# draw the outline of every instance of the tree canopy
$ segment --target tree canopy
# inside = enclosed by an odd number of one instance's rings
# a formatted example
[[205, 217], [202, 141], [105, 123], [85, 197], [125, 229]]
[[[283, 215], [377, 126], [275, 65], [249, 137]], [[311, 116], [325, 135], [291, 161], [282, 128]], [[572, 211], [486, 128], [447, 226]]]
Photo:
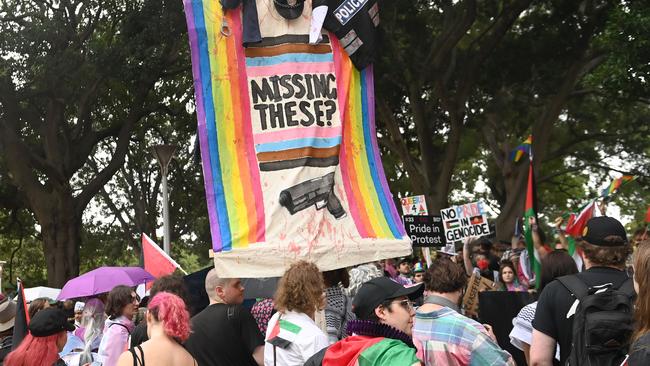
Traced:
[[[631, 174], [639, 177], [613, 198], [623, 215], [632, 218], [630, 229], [641, 225], [650, 195], [650, 64], [650, 6], [641, 2], [593, 0], [569, 1], [549, 0], [537, 1], [416, 0], [381, 2], [381, 46], [374, 64], [378, 138], [384, 166], [394, 197], [424, 193], [431, 212], [456, 203], [484, 199], [499, 215], [496, 220], [499, 238], [509, 237], [516, 216], [522, 215], [528, 164], [510, 160], [510, 151], [531, 134], [541, 213], [548, 218], [578, 208], [618, 175]], [[5, 281], [18, 275], [29, 280], [59, 286], [80, 272], [103, 264], [139, 264], [139, 233], [146, 233], [155, 238], [160, 226], [160, 172], [151, 154], [151, 146], [164, 142], [179, 146], [169, 176], [173, 255], [189, 271], [209, 263], [210, 234], [196, 136], [192, 78], [185, 22], [181, 1], [124, 0], [5, 0], [0, 6], [0, 255], [12, 265], [2, 274]]]

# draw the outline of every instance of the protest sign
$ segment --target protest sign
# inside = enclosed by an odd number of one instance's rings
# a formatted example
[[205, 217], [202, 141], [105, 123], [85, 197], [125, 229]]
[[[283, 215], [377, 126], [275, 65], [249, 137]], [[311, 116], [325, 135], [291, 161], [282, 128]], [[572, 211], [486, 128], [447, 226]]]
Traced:
[[444, 232], [442, 220], [440, 216], [436, 216], [428, 215], [424, 216], [410, 215], [404, 215], [404, 224], [407, 234], [411, 240], [413, 247], [441, 247], [445, 244], [444, 236]]
[[256, 0], [260, 41], [245, 46], [246, 11], [234, 10], [224, 11], [219, 0], [184, 0], [195, 88], [199, 140], [215, 267], [220, 277], [278, 277], [293, 262], [300, 259], [310, 260], [325, 271], [372, 261], [411, 254], [411, 248], [385, 177], [376, 140], [373, 66], [356, 69], [338, 39], [325, 32], [316, 44], [309, 44], [311, 6], [304, 6], [304, 15], [288, 22], [279, 14], [272, 0]]
[[483, 203], [481, 201], [451, 207], [441, 210], [441, 216], [443, 221], [446, 241], [450, 243], [462, 240], [468, 237], [475, 237], [484, 236], [490, 234], [486, 213]]
[[496, 283], [485, 278], [474, 272], [468, 282], [466, 291], [463, 300], [463, 306], [465, 313], [468, 317], [478, 317], [479, 301], [479, 292], [485, 291], [496, 290]]
[[403, 215], [428, 215], [428, 212], [424, 195], [415, 196], [405, 197], [401, 199], [401, 202]]

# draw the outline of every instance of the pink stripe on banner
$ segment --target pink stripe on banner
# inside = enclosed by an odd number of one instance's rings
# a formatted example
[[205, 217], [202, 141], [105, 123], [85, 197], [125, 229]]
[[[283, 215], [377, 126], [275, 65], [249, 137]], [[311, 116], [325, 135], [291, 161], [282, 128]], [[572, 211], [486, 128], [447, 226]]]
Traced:
[[342, 128], [340, 127], [316, 127], [304, 128], [300, 127], [286, 130], [255, 134], [255, 144], [270, 143], [289, 140], [314, 137], [315, 138], [325, 138], [340, 137], [342, 133]]
[[291, 62], [287, 63], [283, 63], [278, 65], [266, 66], [257, 66], [255, 67], [251, 66], [246, 68], [248, 77], [261, 77], [277, 75], [303, 74], [308, 73], [312, 74], [315, 73], [334, 73], [334, 63], [330, 62], [321, 62], [317, 63], [311, 62], [305, 62], [301, 63], [297, 62]]

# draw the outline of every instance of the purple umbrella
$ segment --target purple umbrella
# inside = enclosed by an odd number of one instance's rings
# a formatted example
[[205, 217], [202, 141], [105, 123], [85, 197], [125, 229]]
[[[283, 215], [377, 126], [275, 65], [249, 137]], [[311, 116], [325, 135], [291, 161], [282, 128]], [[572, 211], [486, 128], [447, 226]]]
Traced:
[[100, 267], [70, 280], [65, 284], [57, 298], [59, 300], [84, 297], [111, 291], [115, 286], [124, 285], [133, 287], [143, 283], [155, 280], [155, 277], [140, 267]]

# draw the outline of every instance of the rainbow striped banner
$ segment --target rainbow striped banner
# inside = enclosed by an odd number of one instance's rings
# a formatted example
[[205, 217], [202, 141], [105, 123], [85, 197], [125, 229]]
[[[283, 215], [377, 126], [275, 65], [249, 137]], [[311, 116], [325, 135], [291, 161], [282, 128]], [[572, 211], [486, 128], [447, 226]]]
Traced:
[[511, 153], [510, 155], [510, 159], [515, 162], [518, 162], [524, 154], [530, 154], [530, 151], [532, 147], [532, 135], [529, 135], [526, 140], [523, 141], [521, 145], [517, 146]]
[[[410, 254], [411, 249], [386, 181], [376, 140], [374, 102], [374, 82], [371, 66], [358, 72], [333, 34], [325, 35], [319, 45], [308, 44], [309, 16], [273, 24], [273, 0], [257, 0], [260, 19], [266, 19], [261, 28], [262, 42], [247, 48], [242, 47], [242, 8], [223, 12], [219, 0], [184, 0], [191, 49], [200, 145], [215, 264], [220, 276], [241, 277], [267, 277], [280, 275], [293, 260], [306, 259], [316, 262], [321, 270], [329, 270], [371, 261]], [[222, 32], [222, 24], [227, 24], [230, 32]]]
[[637, 178], [634, 176], [628, 175], [624, 175], [619, 178], [613, 179], [611, 183], [605, 188], [601, 192], [601, 197], [608, 197], [612, 195], [618, 191], [621, 187], [632, 181]]

